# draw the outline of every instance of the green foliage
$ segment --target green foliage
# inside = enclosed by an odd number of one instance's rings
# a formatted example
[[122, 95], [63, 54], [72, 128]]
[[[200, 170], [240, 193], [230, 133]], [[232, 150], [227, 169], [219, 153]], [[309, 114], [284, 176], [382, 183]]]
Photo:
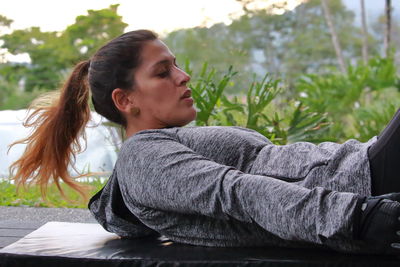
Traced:
[[196, 99], [196, 105], [199, 109], [196, 120], [196, 125], [202, 126], [209, 125], [209, 122], [211, 115], [215, 115], [215, 107], [220, 100], [223, 92], [227, 86], [230, 79], [237, 73], [232, 71], [232, 67], [230, 67], [228, 71], [218, 83], [214, 83], [215, 73], [215, 69], [213, 69], [207, 73], [207, 64], [204, 65], [197, 81], [192, 84], [193, 98]]
[[261, 82], [254, 81], [250, 86], [249, 90], [247, 92], [247, 96], [246, 100], [247, 104], [247, 118], [246, 127], [251, 129], [263, 131], [264, 129], [258, 126], [259, 118], [266, 118], [265, 114], [263, 114], [264, 109], [268, 106], [278, 93], [278, 85], [279, 81], [275, 80], [267, 79], [268, 77], [266, 74]]
[[100, 47], [110, 40], [118, 36], [124, 32], [124, 29], [129, 25], [122, 21], [122, 17], [117, 14], [117, 9], [119, 5], [115, 4], [106, 9], [96, 10], [88, 10], [88, 15], [78, 16], [74, 24], [67, 27], [67, 28], [63, 34], [67, 37], [70, 46], [75, 47], [74, 55], [80, 55], [79, 60], [83, 58], [86, 59], [93, 55]]
[[[255, 80], [251, 84], [244, 101], [234, 96], [231, 100], [223, 93], [230, 84], [230, 79], [238, 72], [234, 72], [231, 66], [221, 79], [216, 78], [215, 73], [215, 69], [208, 70], [205, 63], [197, 81], [192, 82], [193, 94], [195, 104], [198, 109], [198, 114], [195, 125], [215, 125], [240, 126], [256, 130], [277, 144], [285, 144], [289, 142], [304, 141], [319, 141], [318, 137], [327, 127], [324, 115], [313, 112], [311, 112], [300, 103], [282, 101], [277, 98], [281, 90], [279, 80], [273, 79], [267, 75], [259, 82]], [[281, 106], [285, 104], [285, 108], [275, 108]]]
[[[4, 35], [0, 38], [3, 42], [0, 48], [6, 48], [9, 53], [16, 55], [25, 53], [29, 55], [31, 62], [28, 67], [23, 65], [24, 69], [23, 76], [26, 82], [25, 86], [27, 91], [32, 91], [36, 88], [48, 90], [53, 90], [58, 89], [62, 78], [62, 72], [67, 70], [79, 61], [88, 58], [107, 41], [123, 33], [127, 25], [117, 13], [117, 9], [118, 5], [111, 5], [109, 8], [100, 10], [88, 10], [88, 15], [84, 16], [78, 16], [74, 24], [69, 26], [63, 32], [42, 32], [37, 26], [22, 30], [14, 30], [12, 33]], [[1, 67], [0, 74], [5, 75], [9, 75], [9, 68]]]
[[[221, 78], [227, 66], [234, 66], [237, 73], [231, 80], [232, 86], [227, 86], [227, 93], [243, 94], [253, 80], [251, 73], [256, 73], [258, 79], [262, 79], [265, 73], [270, 73], [271, 77], [278, 78], [287, 84], [281, 93], [293, 98], [294, 84], [300, 75], [310, 73], [317, 75], [329, 72], [336, 67], [336, 58], [326, 23], [322, 15], [320, 0], [311, 0], [303, 3], [292, 10], [279, 15], [272, 13], [274, 7], [261, 10], [252, 10], [244, 8], [245, 14], [233, 20], [230, 25], [216, 24], [209, 28], [199, 27], [174, 31], [165, 36], [164, 40], [176, 55], [179, 63], [189, 59], [194, 73], [200, 73], [205, 61], [216, 69], [216, 77]], [[12, 68], [0, 66], [0, 75], [8, 77], [13, 74], [13, 80], [25, 78], [26, 90], [31, 92], [36, 88], [50, 90], [58, 88], [66, 72], [80, 60], [89, 58], [93, 52], [107, 41], [123, 32], [126, 25], [117, 13], [118, 5], [112, 5], [108, 8], [100, 10], [89, 10], [87, 15], [77, 17], [75, 23], [61, 32], [43, 32], [37, 27], [15, 31], [11, 34], [0, 36], [0, 42], [5, 42], [2, 46], [14, 54], [28, 53], [32, 61], [30, 65], [20, 65], [21, 71], [13, 73]], [[343, 5], [342, 0], [330, 0], [329, 5], [344, 53], [349, 60], [353, 61], [360, 58], [361, 50], [361, 31], [358, 25], [354, 25], [354, 14]], [[380, 48], [376, 37], [369, 35], [369, 55], [376, 55]], [[0, 27], [3, 20], [3, 26], [10, 25], [11, 21], [4, 17], [0, 17]], [[251, 4], [252, 0], [240, 1], [245, 6]], [[393, 24], [394, 29], [399, 27], [394, 19]]]
[[349, 137], [353, 137], [364, 142], [377, 135], [382, 131], [400, 106], [400, 96], [399, 87], [384, 87], [379, 90], [374, 91], [366, 94], [361, 97], [362, 100], [360, 108], [356, 109], [353, 115], [353, 125], [354, 129]]
[[[313, 112], [308, 108], [304, 106], [301, 102], [290, 101], [287, 107], [280, 112], [283, 115], [278, 115], [278, 112], [275, 112], [275, 116], [267, 120], [271, 124], [273, 125], [273, 131], [274, 135], [269, 137], [270, 139], [275, 140], [277, 144], [285, 144], [303, 141], [317, 143], [324, 141], [326, 141], [323, 134], [327, 132], [329, 124], [326, 118], [326, 114], [324, 114]], [[274, 138], [276, 134], [280, 138]]]
[[243, 88], [251, 81], [245, 73], [246, 66], [251, 65], [251, 56], [250, 47], [243, 44], [239, 45], [236, 39], [241, 39], [246, 36], [230, 35], [229, 30], [226, 25], [220, 23], [208, 28], [197, 27], [195, 28], [175, 31], [168, 34], [163, 40], [175, 54], [178, 62], [184, 62], [190, 59], [192, 71], [199, 74], [202, 70], [204, 62], [208, 62], [208, 64], [216, 69], [217, 76], [225, 71], [227, 66], [235, 66], [239, 73], [236, 75], [235, 86], [227, 89], [230, 91], [243, 91]]
[[[183, 61], [189, 58], [194, 72], [200, 72], [203, 62], [207, 62], [219, 72], [224, 71], [227, 66], [234, 66], [238, 73], [233, 79], [235, 85], [227, 89], [229, 93], [242, 93], [252, 81], [252, 77], [248, 73], [256, 73], [259, 80], [263, 78], [264, 73], [269, 73], [274, 77], [278, 77], [289, 85], [283, 93], [289, 95], [294, 87], [294, 83], [300, 75], [308, 73], [320, 74], [330, 72], [332, 67], [337, 67], [337, 61], [328, 27], [324, 18], [320, 0], [311, 0], [303, 3], [291, 11], [287, 11], [280, 15], [272, 12], [274, 7], [260, 10], [247, 10], [244, 15], [232, 21], [231, 25], [217, 24], [209, 28], [198, 27], [190, 29], [180, 29], [169, 34], [163, 39], [176, 55], [179, 60]], [[345, 7], [341, 0], [330, 0], [329, 5], [333, 19], [343, 51], [347, 59], [356, 60], [361, 58], [361, 44], [362, 36], [360, 27], [354, 24], [354, 14]], [[369, 47], [370, 55], [377, 55], [379, 48], [377, 41], [371, 34], [369, 40]], [[244, 5], [253, 1], [245, 1]]]
[[331, 141], [340, 142], [352, 138], [356, 138], [361, 141], [366, 141], [380, 132], [388, 122], [400, 104], [400, 84], [396, 66], [393, 58], [384, 59], [377, 57], [369, 60], [368, 64], [359, 64], [348, 67], [348, 72], [343, 74], [333, 68], [331, 73], [321, 74], [308, 74], [299, 79], [295, 84], [298, 96], [294, 98], [281, 94], [283, 90], [279, 81], [267, 75], [258, 83], [254, 77], [245, 97], [229, 96], [224, 93], [229, 86], [233, 86], [232, 77], [238, 73], [232, 71], [232, 67], [218, 80], [215, 69], [208, 70], [205, 64], [199, 77], [193, 84], [194, 98], [200, 115], [196, 121], [196, 125], [218, 125], [241, 126], [253, 129], [261, 133], [277, 144], [283, 144], [304, 141], [314, 142]]
[[[328, 27], [324, 17], [320, 0], [310, 0], [296, 8], [293, 13], [286, 15], [290, 18], [292, 31], [288, 32], [286, 36], [287, 40], [283, 46], [284, 51], [281, 60], [285, 66], [284, 68], [289, 80], [293, 81], [300, 75], [307, 73], [322, 73], [330, 70], [330, 67], [336, 67], [336, 57]], [[361, 30], [354, 25], [354, 14], [350, 11], [346, 9], [341, 0], [331, 0], [326, 2], [328, 2], [335, 28], [343, 51], [347, 56], [347, 58], [358, 59], [361, 55]]]
[[371, 58], [366, 66], [360, 63], [354, 66], [349, 66], [346, 75], [336, 71], [322, 75], [309, 74], [298, 80], [296, 84], [297, 91], [302, 102], [306, 104], [313, 112], [322, 113], [326, 113], [328, 121], [332, 122], [330, 129], [326, 134], [326, 139], [330, 139], [344, 141], [347, 139], [355, 137], [364, 141], [379, 133], [393, 113], [395, 107], [400, 107], [399, 97], [397, 94], [400, 89], [399, 77], [397, 71], [393, 58], [381, 59], [383, 58]]
[[[30, 190], [23, 191], [22, 189], [17, 194], [16, 186], [8, 181], [4, 180], [0, 180], [0, 206], [22, 206], [45, 207], [52, 207], [75, 208], [87, 208], [87, 203], [82, 203], [80, 195], [66, 185], [62, 183], [61, 186], [65, 192], [67, 197], [71, 199], [75, 203], [68, 203], [65, 199], [61, 198], [57, 188], [54, 184], [50, 185], [47, 192], [48, 200], [47, 202], [42, 199], [40, 190], [37, 186], [33, 186], [28, 189]], [[90, 195], [94, 195], [97, 192], [104, 186], [105, 182], [98, 178], [94, 178], [90, 181], [82, 182], [85, 184], [91, 186]]]
[[0, 15], [0, 26], [3, 27], [9, 27], [13, 21], [2, 15]]
[[34, 90], [30, 92], [24, 92], [20, 89], [16, 83], [8, 82], [0, 78], [0, 107], [3, 109], [9, 109], [13, 110], [26, 108], [32, 101], [34, 99], [44, 92], [39, 90]]

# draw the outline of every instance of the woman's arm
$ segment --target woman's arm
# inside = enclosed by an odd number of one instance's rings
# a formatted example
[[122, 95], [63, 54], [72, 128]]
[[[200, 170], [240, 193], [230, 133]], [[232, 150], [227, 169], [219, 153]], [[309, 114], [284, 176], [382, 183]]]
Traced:
[[327, 239], [349, 239], [352, 235], [353, 225], [353, 216], [358, 198], [357, 194], [335, 192], [326, 190], [320, 187], [309, 189], [268, 177], [243, 173], [232, 167], [219, 164], [202, 156], [185, 146], [179, 143], [173, 134], [160, 131], [140, 133], [128, 140], [121, 151], [117, 165], [118, 178], [125, 201], [138, 205], [159, 210], [191, 214], [199, 214], [217, 218], [229, 219], [231, 217], [244, 222], [255, 222], [271, 233], [287, 240], [296, 240], [322, 244]]
[[255, 131], [247, 128], [233, 126], [229, 127], [225, 126], [207, 126], [205, 127], [182, 127], [170, 129], [167, 131], [175, 132], [177, 141], [192, 150], [196, 153], [223, 165], [231, 166], [238, 170], [246, 173], [250, 173], [253, 163], [262, 149], [267, 146], [274, 146], [266, 137]]

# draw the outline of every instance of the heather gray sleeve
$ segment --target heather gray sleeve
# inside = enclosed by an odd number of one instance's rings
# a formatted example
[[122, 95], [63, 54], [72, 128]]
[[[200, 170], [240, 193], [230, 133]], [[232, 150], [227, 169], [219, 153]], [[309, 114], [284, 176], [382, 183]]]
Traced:
[[187, 147], [181, 144], [172, 132], [154, 131], [140, 133], [129, 139], [121, 150], [117, 164], [118, 178], [126, 204], [129, 209], [129, 204], [146, 207], [151, 209], [189, 214], [197, 214], [224, 219], [234, 218], [243, 222], [255, 222], [269, 232], [284, 239], [289, 240], [305, 241], [324, 245], [326, 239], [340, 240], [352, 238], [352, 223], [354, 211], [358, 197], [356, 194], [330, 191], [320, 187], [309, 189], [266, 176], [243, 173], [232, 167], [219, 164], [196, 153]]

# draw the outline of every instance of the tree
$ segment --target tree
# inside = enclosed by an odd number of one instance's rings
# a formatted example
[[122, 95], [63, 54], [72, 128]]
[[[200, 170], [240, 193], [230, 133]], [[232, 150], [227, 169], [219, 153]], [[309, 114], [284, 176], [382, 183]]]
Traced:
[[[232, 92], [244, 92], [248, 84], [252, 81], [251, 74], [255, 72], [259, 79], [267, 72], [276, 77], [281, 78], [292, 87], [296, 78], [306, 73], [321, 73], [326, 72], [337, 65], [336, 55], [329, 34], [329, 29], [324, 19], [320, 0], [310, 0], [298, 6], [293, 10], [288, 10], [282, 14], [275, 13], [277, 7], [273, 6], [262, 9], [251, 8], [252, 0], [247, 0], [243, 3], [246, 7], [247, 13], [238, 18], [234, 19], [230, 25], [218, 24], [208, 28], [194, 28], [175, 31], [166, 36], [165, 41], [175, 53], [181, 62], [190, 59], [192, 69], [197, 73], [205, 60], [211, 66], [222, 72], [231, 64], [238, 73], [232, 80], [234, 85], [227, 91]], [[330, 0], [328, 4], [332, 14], [332, 19], [335, 24], [343, 53], [350, 58], [361, 58], [361, 30], [354, 25], [354, 14], [345, 8], [341, 0]]]
[[[197, 27], [190, 29], [185, 29], [174, 31], [164, 38], [165, 42], [176, 55], [178, 63], [182, 64], [189, 60], [190, 62], [190, 67], [193, 71], [194, 77], [201, 71], [203, 63], [206, 62], [217, 70], [217, 77], [221, 76], [228, 66], [235, 66], [235, 70], [239, 71], [243, 74], [237, 78], [235, 86], [239, 90], [243, 90], [244, 86], [249, 83], [251, 78], [248, 74], [251, 64], [251, 59], [250, 46], [246, 42], [251, 41], [245, 37], [230, 33], [230, 28], [221, 23], [208, 28], [202, 27]], [[245, 22], [242, 26], [246, 28], [248, 26]]]
[[[2, 32], [3, 29], [5, 29], [9, 28], [13, 21], [4, 16], [0, 15], [0, 37], [3, 33]], [[5, 62], [5, 50], [4, 52], [1, 48], [0, 50], [0, 63]], [[1, 40], [0, 43], [1, 45]]]
[[384, 53], [385, 57], [388, 57], [390, 52], [390, 48], [391, 32], [391, 0], [385, 0], [385, 20], [386, 24], [385, 28], [384, 45]]
[[[328, 72], [337, 67], [337, 57], [334, 49], [332, 49], [332, 41], [329, 28], [326, 22], [320, 0], [309, 0], [296, 7], [293, 11], [288, 11], [281, 15], [276, 15], [281, 21], [277, 24], [276, 30], [271, 35], [275, 36], [274, 44], [276, 61], [280, 69], [278, 72], [283, 74], [284, 79], [288, 82], [292, 89], [295, 81], [300, 76], [309, 73], [321, 73]], [[361, 31], [354, 24], [354, 13], [346, 9], [341, 0], [329, 0], [328, 5], [331, 14], [331, 18], [336, 29], [342, 52], [349, 58], [356, 59], [361, 56]], [[278, 29], [282, 27], [283, 30]], [[266, 61], [267, 64], [271, 63]]]
[[14, 20], [9, 19], [6, 17], [2, 15], [0, 15], [0, 26], [2, 26], [9, 27], [13, 21]]
[[346, 66], [344, 60], [342, 50], [339, 41], [338, 36], [335, 29], [334, 24], [332, 20], [329, 8], [327, 3], [326, 0], [321, 0], [321, 3], [323, 8], [325, 19], [329, 28], [333, 45], [334, 46], [339, 65], [340, 69], [341, 69], [342, 73], [346, 73]]
[[[66, 30], [59, 32], [42, 32], [39, 27], [33, 27], [22, 30], [16, 30], [9, 34], [4, 35], [0, 38], [3, 42], [2, 47], [7, 49], [9, 53], [16, 55], [24, 53], [28, 54], [31, 60], [29, 65], [20, 64], [18, 67], [24, 68], [24, 77], [27, 91], [32, 91], [36, 88], [40, 88], [48, 90], [53, 90], [58, 88], [65, 72], [80, 60], [86, 59], [108, 40], [122, 34], [127, 24], [122, 21], [122, 17], [117, 14], [118, 5], [112, 5], [108, 8], [99, 10], [88, 10], [88, 14], [84, 16], [78, 16], [74, 24], [66, 28]], [[0, 73], [7, 76], [7, 69], [4, 65], [0, 70]]]
[[125, 28], [129, 25], [122, 21], [122, 17], [117, 14], [118, 4], [109, 6], [109, 8], [98, 10], [88, 10], [88, 15], [82, 15], [77, 17], [74, 24], [67, 27], [63, 34], [69, 43], [69, 47], [74, 48], [73, 54], [78, 56], [78, 58], [71, 58], [72, 61], [79, 60], [82, 58], [87, 58], [94, 54], [99, 47], [103, 45], [111, 39], [116, 37], [123, 33]]
[[367, 64], [368, 60], [368, 31], [367, 27], [365, 9], [364, 0], [360, 0], [361, 16], [362, 25], [363, 37], [362, 53], [364, 64]]

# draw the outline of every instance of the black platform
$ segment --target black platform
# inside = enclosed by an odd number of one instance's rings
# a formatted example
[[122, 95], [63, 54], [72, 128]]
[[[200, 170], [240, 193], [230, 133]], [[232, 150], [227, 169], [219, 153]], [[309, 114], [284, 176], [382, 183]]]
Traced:
[[97, 224], [49, 222], [16, 242], [0, 250], [0, 267], [54, 266], [58, 267], [71, 266], [361, 266], [400, 266], [400, 258], [396, 257], [365, 255], [349, 255], [330, 251], [313, 249], [296, 249], [265, 247], [251, 248], [214, 248], [185, 245], [172, 242], [166, 239], [156, 237], [127, 240], [105, 231]]

